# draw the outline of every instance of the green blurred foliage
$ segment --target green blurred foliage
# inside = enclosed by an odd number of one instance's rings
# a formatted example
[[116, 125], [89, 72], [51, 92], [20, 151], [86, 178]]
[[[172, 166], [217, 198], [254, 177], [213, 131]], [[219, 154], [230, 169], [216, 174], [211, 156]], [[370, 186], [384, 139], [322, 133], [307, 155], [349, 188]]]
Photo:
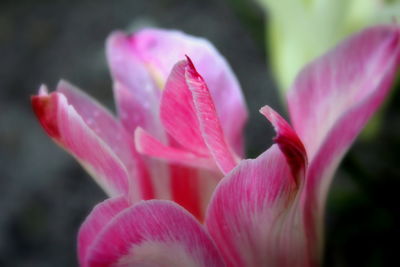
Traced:
[[279, 87], [283, 96], [285, 91], [289, 89], [295, 77], [301, 68], [306, 64], [324, 53], [334, 46], [341, 40], [353, 33], [369, 25], [381, 22], [388, 22], [399, 16], [400, 8], [400, 2], [395, 0], [390, 1], [376, 0], [263, 0], [257, 0], [269, 17], [266, 29], [267, 46], [271, 59]]

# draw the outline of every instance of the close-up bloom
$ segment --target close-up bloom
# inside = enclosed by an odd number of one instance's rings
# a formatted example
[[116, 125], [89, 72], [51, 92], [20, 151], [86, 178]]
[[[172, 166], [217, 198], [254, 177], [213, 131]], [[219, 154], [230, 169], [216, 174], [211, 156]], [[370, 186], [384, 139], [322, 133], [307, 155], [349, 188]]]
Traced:
[[[151, 29], [146, 29], [129, 36], [121, 32], [115, 32], [107, 39], [107, 56], [113, 79], [113, 85], [118, 113], [117, 119], [93, 99], [69, 83], [62, 80], [57, 86], [57, 90], [49, 94], [45, 85], [42, 86], [38, 95], [32, 97], [33, 108], [42, 126], [54, 141], [74, 156], [104, 190], [110, 196], [126, 195], [134, 202], [144, 199], [171, 199], [185, 207], [197, 217], [202, 219], [211, 194], [218, 181], [232, 168], [243, 155], [243, 129], [247, 116], [247, 111], [239, 84], [226, 61], [206, 39], [189, 36], [178, 31]], [[206, 82], [214, 101], [211, 110], [203, 110], [201, 101], [211, 101], [211, 99], [201, 99], [202, 88], [198, 88], [198, 101], [185, 91], [186, 86], [195, 87], [198, 77], [190, 69], [182, 73], [172, 73], [168, 79], [168, 75], [176, 62], [184, 58], [185, 54], [191, 55]], [[160, 156], [164, 161], [156, 160], [139, 154], [137, 150]], [[143, 140], [135, 149], [134, 134], [136, 128], [141, 130], [137, 133], [138, 139]], [[187, 84], [183, 84], [184, 75], [190, 76]], [[177, 84], [182, 87], [180, 91], [174, 91]], [[181, 66], [182, 70], [189, 67]]]
[[301, 70], [286, 96], [292, 126], [268, 105], [259, 110], [271, 123], [277, 133], [272, 146], [255, 159], [243, 159], [243, 128], [247, 113], [239, 85], [226, 62], [207, 41], [172, 31], [150, 29], [137, 32], [130, 36], [119, 33], [113, 33], [107, 42], [107, 54], [112, 73], [119, 118], [115, 118], [87, 96], [66, 82], [61, 82], [55, 92], [49, 93], [43, 85], [37, 95], [32, 97], [33, 108], [42, 126], [54, 141], [73, 155], [111, 197], [96, 206], [85, 220], [78, 234], [78, 256], [80, 266], [319, 266], [323, 249], [323, 219], [327, 195], [334, 173], [344, 155], [370, 118], [383, 102], [393, 83], [400, 61], [400, 28], [395, 24], [371, 27], [355, 34]]

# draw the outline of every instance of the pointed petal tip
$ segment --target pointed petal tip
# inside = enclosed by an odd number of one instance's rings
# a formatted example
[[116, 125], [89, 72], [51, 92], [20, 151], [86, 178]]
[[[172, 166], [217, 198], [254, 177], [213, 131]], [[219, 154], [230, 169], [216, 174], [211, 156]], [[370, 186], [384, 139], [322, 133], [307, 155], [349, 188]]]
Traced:
[[203, 82], [204, 79], [203, 78], [198, 72], [191, 58], [187, 55], [185, 55], [186, 59], [185, 64], [186, 62], [186, 71], [190, 76], [193, 79], [199, 80]]
[[57, 88], [64, 87], [75, 87], [72, 85], [73, 84], [64, 79], [60, 79], [57, 84], [56, 89], [57, 90], [59, 89]]
[[106, 47], [108, 51], [108, 49], [118, 45], [121, 41], [122, 42], [127, 39], [129, 35], [128, 35], [124, 32], [120, 30], [116, 30], [116, 31], [111, 32], [108, 36], [106, 40]]
[[[46, 85], [45, 84], [41, 84], [38, 91], [38, 96], [47, 96], [48, 94], [48, 89]], [[33, 97], [32, 95], [31, 99]]]

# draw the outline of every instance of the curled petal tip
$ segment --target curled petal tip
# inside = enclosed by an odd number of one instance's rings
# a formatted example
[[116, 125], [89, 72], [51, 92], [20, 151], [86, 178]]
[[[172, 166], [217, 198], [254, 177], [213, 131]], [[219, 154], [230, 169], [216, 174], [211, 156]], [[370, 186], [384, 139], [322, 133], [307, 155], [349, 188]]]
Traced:
[[298, 185], [300, 181], [298, 180], [300, 176], [298, 175], [305, 171], [308, 160], [306, 150], [302, 142], [296, 133], [285, 119], [281, 117], [281, 116], [269, 106], [265, 106], [260, 109], [260, 113], [264, 115], [271, 123], [274, 127], [277, 134], [274, 140], [279, 146], [280, 150], [284, 153], [285, 157], [291, 168], [293, 176], [296, 180], [296, 184]]

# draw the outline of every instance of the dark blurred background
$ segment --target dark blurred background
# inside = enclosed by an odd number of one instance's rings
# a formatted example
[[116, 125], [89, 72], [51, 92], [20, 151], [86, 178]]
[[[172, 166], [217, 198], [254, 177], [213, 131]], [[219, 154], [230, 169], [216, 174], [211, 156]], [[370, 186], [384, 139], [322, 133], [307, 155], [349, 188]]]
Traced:
[[[246, 130], [248, 155], [253, 158], [266, 149], [272, 142], [273, 132], [269, 124], [258, 113], [258, 109], [266, 103], [284, 113], [268, 64], [264, 40], [264, 15], [252, 1], [228, 0], [203, 0], [199, 1], [163, 0], [122, 0], [114, 1], [106, 0], [88, 1], [46, 0], [24, 1], [0, 1], [0, 237], [0, 266], [76, 266], [76, 234], [81, 223], [94, 205], [105, 198], [104, 194], [73, 159], [53, 143], [39, 126], [32, 113], [29, 97], [36, 92], [42, 82], [53, 88], [60, 78], [69, 80], [99, 100], [109, 108], [114, 109], [111, 87], [111, 82], [104, 55], [104, 41], [108, 34], [115, 29], [131, 30], [145, 25], [180, 29], [190, 34], [204, 37], [210, 40], [229, 61], [241, 84], [250, 110], [250, 120]], [[397, 153], [400, 149], [400, 93], [395, 89], [384, 112], [382, 125], [376, 136], [369, 140], [358, 141], [345, 159], [335, 178], [328, 203], [325, 260], [324, 266], [392, 266], [392, 260], [397, 260], [397, 254], [400, 247], [398, 195], [400, 186], [400, 166]]]

